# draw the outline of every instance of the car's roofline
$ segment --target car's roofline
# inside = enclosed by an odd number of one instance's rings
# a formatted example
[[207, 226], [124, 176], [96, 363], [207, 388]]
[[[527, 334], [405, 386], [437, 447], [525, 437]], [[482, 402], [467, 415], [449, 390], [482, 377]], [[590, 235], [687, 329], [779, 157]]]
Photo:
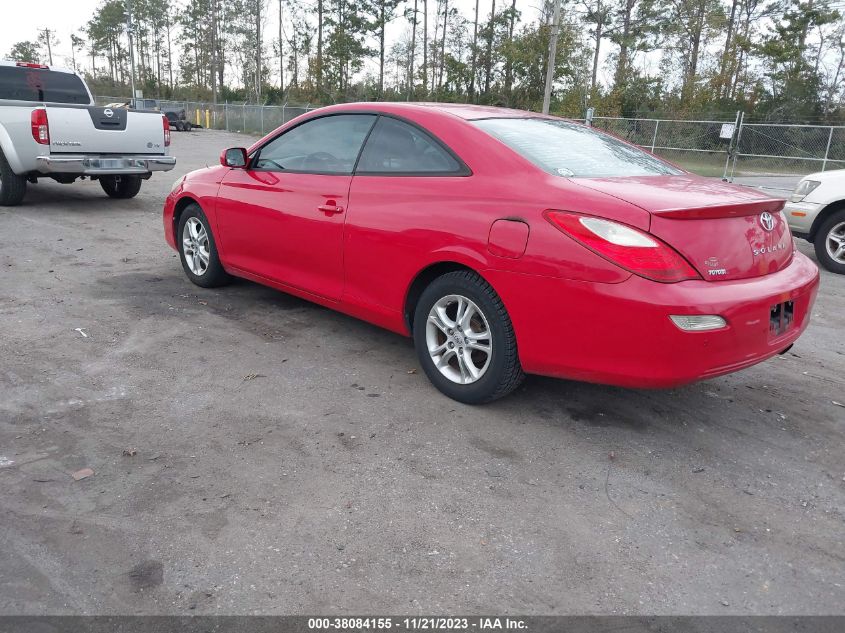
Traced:
[[351, 102], [322, 107], [317, 110], [321, 112], [342, 111], [368, 111], [400, 114], [404, 112], [417, 112], [421, 113], [435, 111], [465, 120], [474, 120], [496, 118], [535, 118], [558, 119], [562, 118], [530, 111], [490, 106], [482, 106], [471, 104], [464, 104], [429, 102]]

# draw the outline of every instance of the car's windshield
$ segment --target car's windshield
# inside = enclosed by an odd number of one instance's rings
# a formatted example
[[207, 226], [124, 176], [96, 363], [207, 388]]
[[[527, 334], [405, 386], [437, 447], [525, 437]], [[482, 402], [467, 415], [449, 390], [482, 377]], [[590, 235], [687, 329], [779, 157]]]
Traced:
[[475, 125], [498, 139], [536, 165], [552, 174], [569, 177], [615, 177], [678, 174], [682, 172], [661, 160], [633, 146], [591, 128], [566, 121], [534, 118], [492, 118], [472, 121]]

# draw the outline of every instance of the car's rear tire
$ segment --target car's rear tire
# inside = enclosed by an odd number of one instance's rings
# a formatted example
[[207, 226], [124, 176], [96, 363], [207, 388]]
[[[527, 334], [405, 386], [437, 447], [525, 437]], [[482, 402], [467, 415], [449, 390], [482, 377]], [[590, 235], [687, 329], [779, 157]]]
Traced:
[[231, 277], [226, 273], [221, 264], [213, 235], [210, 228], [210, 223], [201, 208], [196, 204], [190, 204], [183, 211], [180, 216], [175, 236], [183, 269], [190, 280], [196, 285], [207, 288], [221, 286], [231, 281]]
[[21, 203], [24, 197], [26, 190], [26, 178], [18, 175], [13, 172], [2, 150], [0, 150], [0, 206], [15, 206]]
[[413, 337], [420, 363], [430, 381], [444, 394], [458, 401], [469, 404], [481, 404], [501, 398], [517, 388], [524, 378], [517, 351], [516, 339], [510, 318], [498, 294], [482, 277], [471, 271], [465, 270], [448, 273], [434, 280], [422, 293], [416, 306], [414, 317]]
[[845, 275], [845, 209], [840, 209], [828, 217], [819, 228], [815, 235], [814, 244], [817, 259], [823, 267], [832, 272]]
[[109, 197], [119, 199], [127, 199], [135, 197], [141, 188], [142, 180], [140, 176], [131, 175], [127, 176], [100, 176], [99, 181], [102, 188]]

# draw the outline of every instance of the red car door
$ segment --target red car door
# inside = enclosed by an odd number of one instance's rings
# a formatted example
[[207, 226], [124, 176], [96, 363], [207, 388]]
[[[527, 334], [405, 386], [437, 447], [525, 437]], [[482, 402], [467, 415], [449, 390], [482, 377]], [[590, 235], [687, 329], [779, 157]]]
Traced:
[[343, 233], [352, 172], [363, 142], [376, 119], [375, 115], [357, 114], [341, 114], [310, 119], [270, 140], [252, 155], [248, 167], [231, 169], [222, 180], [217, 199], [217, 223], [224, 261], [228, 266], [334, 300], [340, 300], [344, 283], [343, 258]]

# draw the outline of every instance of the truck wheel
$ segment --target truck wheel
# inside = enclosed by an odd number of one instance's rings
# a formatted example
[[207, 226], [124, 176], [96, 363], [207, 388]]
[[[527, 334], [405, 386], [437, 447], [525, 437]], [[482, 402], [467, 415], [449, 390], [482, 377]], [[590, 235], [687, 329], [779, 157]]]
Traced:
[[26, 189], [26, 179], [22, 176], [15, 174], [12, 170], [2, 150], [0, 150], [0, 206], [16, 206], [21, 202], [24, 197]]
[[840, 274], [845, 274], [845, 209], [840, 209], [828, 217], [816, 233], [814, 241], [815, 252], [821, 265], [829, 271]]
[[135, 197], [138, 193], [141, 187], [142, 181], [140, 176], [101, 176], [99, 179], [100, 184], [105, 193], [111, 198], [126, 199]]

